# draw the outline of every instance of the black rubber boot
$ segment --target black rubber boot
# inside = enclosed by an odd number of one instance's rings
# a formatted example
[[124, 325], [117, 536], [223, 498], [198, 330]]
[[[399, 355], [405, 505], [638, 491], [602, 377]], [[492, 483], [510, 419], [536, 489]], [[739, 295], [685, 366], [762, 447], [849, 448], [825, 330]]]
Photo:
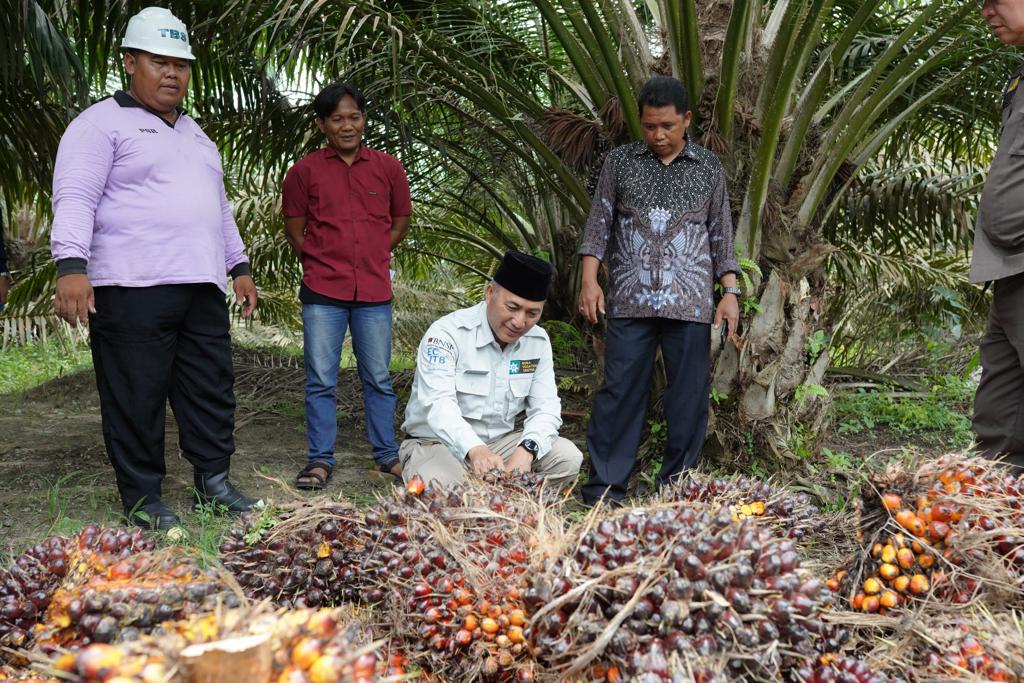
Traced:
[[236, 489], [228, 479], [228, 471], [217, 473], [208, 473], [196, 471], [194, 475], [195, 489], [195, 501], [194, 508], [212, 505], [215, 511], [221, 511], [225, 509], [231, 513], [239, 513], [247, 511], [256, 506], [260, 501], [245, 495]]
[[180, 525], [180, 518], [159, 499], [140, 506], [125, 510], [124, 517], [129, 524], [143, 529], [165, 531]]

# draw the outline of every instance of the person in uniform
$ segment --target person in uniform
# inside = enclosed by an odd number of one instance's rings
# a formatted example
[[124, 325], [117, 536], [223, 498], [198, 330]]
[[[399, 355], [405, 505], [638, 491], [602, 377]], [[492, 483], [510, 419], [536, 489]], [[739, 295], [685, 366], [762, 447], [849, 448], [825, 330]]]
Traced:
[[[980, 453], [990, 458], [1003, 457], [1019, 471], [1024, 471], [1024, 308], [1024, 88], [1021, 84], [1024, 73], [1023, 65], [1013, 75], [1003, 95], [1002, 130], [996, 153], [980, 201], [969, 280], [973, 283], [994, 282], [992, 302], [986, 332], [980, 343], [982, 375], [975, 399], [973, 425]], [[982, 15], [998, 39], [1006, 45], [1024, 45], [1024, 0], [984, 0]]]
[[[557, 393], [550, 340], [538, 323], [548, 294], [552, 269], [547, 262], [513, 250], [505, 255], [485, 291], [485, 302], [448, 314], [431, 325], [419, 345], [415, 375], [403, 429], [408, 436], [398, 449], [406, 482], [417, 474], [425, 481], [446, 485], [463, 480], [468, 469], [480, 476], [493, 469], [538, 472], [560, 487], [574, 483], [582, 463], [582, 453], [572, 442], [558, 436], [562, 409]], [[525, 410], [526, 416], [521, 430], [515, 428], [516, 417]]]
[[233, 375], [227, 290], [229, 274], [244, 317], [252, 315], [258, 296], [226, 194], [219, 149], [180, 105], [186, 96], [193, 57], [186, 26], [166, 9], [150, 6], [131, 18], [121, 45], [131, 87], [93, 105], [74, 118], [61, 139], [54, 168], [51, 248], [57, 271], [54, 313], [72, 325], [88, 323], [107, 455], [113, 466], [126, 519], [139, 526], [168, 530], [180, 521], [162, 499], [161, 486], [165, 473], [165, 406], [169, 400], [177, 422], [182, 456], [193, 465], [196, 503], [234, 512], [248, 511], [259, 502], [238, 491], [228, 479], [230, 459], [235, 449]]

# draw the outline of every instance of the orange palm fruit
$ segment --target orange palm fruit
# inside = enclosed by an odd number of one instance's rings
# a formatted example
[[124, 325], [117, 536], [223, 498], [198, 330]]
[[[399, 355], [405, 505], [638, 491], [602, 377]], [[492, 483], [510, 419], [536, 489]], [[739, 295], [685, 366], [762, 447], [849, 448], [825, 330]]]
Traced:
[[872, 595], [865, 597], [861, 609], [866, 612], [873, 613], [879, 611], [880, 603], [878, 596]]
[[291, 655], [292, 662], [301, 669], [306, 670], [310, 668], [317, 659], [321, 656], [323, 643], [319, 639], [310, 637], [302, 637], [293, 648]]
[[898, 606], [900, 599], [898, 594], [894, 591], [890, 590], [886, 590], [879, 598], [880, 607], [891, 608]]
[[894, 579], [892, 586], [897, 592], [901, 593], [905, 593], [909, 586], [911, 579], [908, 575], [900, 575]]
[[407, 486], [407, 492], [411, 495], [419, 495], [424, 491], [426, 484], [420, 475], [415, 475], [409, 479]]
[[890, 511], [894, 511], [900, 509], [902, 506], [902, 502], [899, 495], [892, 493], [887, 493], [882, 495], [882, 502], [885, 508]]
[[924, 551], [923, 546], [916, 540], [911, 543], [911, 548], [915, 554], [919, 554]]
[[896, 578], [900, 573], [899, 567], [894, 564], [888, 563], [883, 563], [879, 568], [879, 575], [888, 582]]
[[950, 504], [946, 503], [936, 503], [932, 508], [932, 512], [931, 517], [932, 521], [936, 521], [945, 523], [949, 523], [951, 521], [952, 513], [952, 508]]
[[886, 544], [882, 550], [880, 558], [883, 563], [892, 564], [896, 562], [896, 558], [897, 552], [895, 547], [890, 544]]
[[897, 511], [895, 518], [898, 524], [908, 531], [912, 531], [911, 527], [916, 516], [912, 510], [904, 508]]
[[896, 557], [898, 565], [905, 570], [909, 569], [915, 564], [915, 556], [913, 551], [909, 548], [900, 548]]
[[480, 626], [484, 633], [493, 634], [499, 630], [499, 626], [497, 620], [487, 617], [483, 619], [482, 618]]
[[900, 533], [896, 533], [891, 536], [891, 542], [897, 549], [902, 548], [906, 545], [906, 538], [904, 534]]
[[934, 565], [935, 561], [935, 556], [929, 553], [923, 553], [917, 558], [919, 566], [923, 569], [929, 569]]
[[870, 577], [864, 581], [863, 588], [864, 592], [869, 595], [874, 595], [878, 593], [882, 590], [882, 584], [876, 577]]
[[853, 598], [851, 604], [853, 609], [857, 610], [861, 609], [866, 596], [864, 593], [857, 593]]
[[827, 586], [831, 591], [836, 592], [840, 589], [840, 582], [834, 577], [827, 580], [826, 583]]
[[916, 537], [922, 538], [925, 536], [927, 528], [925, 522], [919, 517], [915, 516], [912, 522], [910, 530]]
[[911, 579], [909, 587], [910, 587], [910, 591], [916, 595], [921, 595], [927, 592], [930, 586], [926, 576], [922, 574], [916, 574]]
[[871, 552], [871, 556], [877, 559], [880, 557], [883, 547], [881, 543], [875, 543], [872, 547]]
[[472, 614], [467, 615], [463, 624], [463, 628], [471, 632], [475, 630], [478, 626], [478, 620], [476, 616]]
[[927, 530], [929, 538], [934, 542], [939, 542], [945, 539], [951, 531], [947, 523], [933, 520], [928, 525]]

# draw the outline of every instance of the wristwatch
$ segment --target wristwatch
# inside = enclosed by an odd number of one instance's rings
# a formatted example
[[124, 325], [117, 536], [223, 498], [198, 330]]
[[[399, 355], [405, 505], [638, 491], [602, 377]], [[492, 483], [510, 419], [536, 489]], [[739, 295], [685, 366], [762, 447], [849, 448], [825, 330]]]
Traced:
[[539, 450], [539, 446], [534, 440], [530, 439], [525, 439], [518, 445], [528, 451], [535, 458], [537, 457]]
[[739, 298], [741, 297], [742, 292], [739, 287], [723, 287], [724, 294], [732, 294]]

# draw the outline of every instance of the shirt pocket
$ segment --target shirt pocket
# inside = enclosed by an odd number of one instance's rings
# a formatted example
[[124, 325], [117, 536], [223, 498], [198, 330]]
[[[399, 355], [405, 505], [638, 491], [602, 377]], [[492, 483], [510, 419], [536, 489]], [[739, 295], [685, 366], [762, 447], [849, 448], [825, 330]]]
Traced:
[[531, 376], [520, 378], [510, 378], [509, 383], [509, 394], [506, 412], [506, 420], [510, 422], [514, 422], [519, 413], [523, 411], [532, 386], [532, 374]]
[[490, 392], [490, 382], [491, 378], [489, 374], [480, 374], [462, 371], [456, 377], [456, 384], [457, 399], [462, 415], [467, 418], [479, 420], [483, 417]]
[[390, 189], [376, 177], [367, 179], [361, 179], [352, 186], [358, 196], [359, 202], [365, 210], [366, 214], [375, 219], [390, 221]]

